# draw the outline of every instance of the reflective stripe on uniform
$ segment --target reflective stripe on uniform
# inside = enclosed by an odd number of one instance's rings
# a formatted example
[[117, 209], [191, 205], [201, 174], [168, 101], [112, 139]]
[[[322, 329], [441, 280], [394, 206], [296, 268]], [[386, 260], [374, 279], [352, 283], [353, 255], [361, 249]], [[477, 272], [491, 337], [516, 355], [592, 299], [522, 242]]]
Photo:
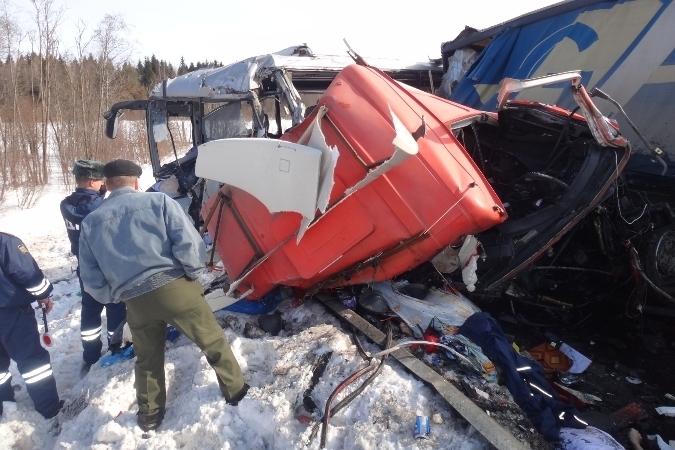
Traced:
[[82, 330], [81, 333], [82, 336], [90, 336], [96, 334], [100, 334], [102, 327], [103, 326], [99, 326], [99, 327], [91, 329], [86, 330]]
[[530, 386], [531, 386], [542, 393], [550, 398], [553, 398], [553, 396], [540, 387], [531, 382], [529, 382]]
[[560, 420], [564, 420], [565, 412], [566, 411], [564, 411], [560, 413], [558, 417], [559, 417]]
[[516, 368], [516, 371], [520, 372], [524, 371], [531, 370], [531, 366], [524, 366], [522, 367]]
[[46, 364], [40, 367], [21, 375], [26, 383], [27, 384], [31, 384], [39, 381], [52, 375], [52, 369], [50, 364]]
[[100, 326], [98, 327], [93, 329], [85, 330], [81, 331], [81, 339], [85, 341], [90, 341], [94, 340], [99, 339], [101, 332], [102, 327]]
[[0, 385], [4, 384], [6, 382], [11, 379], [11, 374], [8, 372], [2, 372], [4, 373], [0, 373]]
[[588, 426], [588, 423], [582, 420], [575, 415], [572, 416], [579, 422], [584, 425]]
[[50, 285], [49, 281], [45, 278], [43, 278], [40, 283], [32, 287], [27, 287], [26, 290], [31, 294], [34, 296], [39, 296], [45, 292], [46, 292]]

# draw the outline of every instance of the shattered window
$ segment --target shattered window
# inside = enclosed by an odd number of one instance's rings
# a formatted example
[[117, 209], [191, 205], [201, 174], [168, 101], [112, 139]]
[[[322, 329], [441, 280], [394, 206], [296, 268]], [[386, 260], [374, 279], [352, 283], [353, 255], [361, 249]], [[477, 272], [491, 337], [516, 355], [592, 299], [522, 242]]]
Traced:
[[227, 103], [209, 103], [205, 104], [205, 116], [203, 121], [205, 142], [217, 139], [240, 137], [248, 137], [252, 135], [252, 113], [250, 105], [246, 102], [241, 102], [240, 101]]
[[168, 158], [173, 159], [182, 157], [192, 146], [192, 128], [190, 120], [184, 117], [172, 117], [168, 115], [165, 102], [156, 101], [151, 103], [148, 109], [148, 114], [154, 140], [160, 161], [164, 161]]
[[302, 101], [306, 108], [314, 107], [318, 102], [320, 98], [323, 94], [322, 92], [304, 91], [300, 91], [299, 93]]
[[285, 99], [281, 98], [280, 108], [281, 124], [281, 131], [279, 129], [276, 118], [276, 106], [278, 101], [276, 97], [273, 96], [262, 99], [263, 114], [264, 112], [266, 119], [269, 123], [268, 134], [273, 135], [279, 135], [292, 126], [292, 116], [288, 105]]
[[[168, 130], [163, 135], [159, 135], [155, 131], [155, 138], [157, 142], [157, 147], [160, 159], [163, 163], [167, 160], [174, 160], [176, 156], [179, 158], [183, 157], [192, 147], [192, 125], [189, 119], [182, 117], [170, 117], [167, 124]], [[173, 137], [173, 142], [176, 152], [174, 155], [174, 149], [172, 144], [171, 137]], [[163, 130], [167, 130], [166, 126]]]

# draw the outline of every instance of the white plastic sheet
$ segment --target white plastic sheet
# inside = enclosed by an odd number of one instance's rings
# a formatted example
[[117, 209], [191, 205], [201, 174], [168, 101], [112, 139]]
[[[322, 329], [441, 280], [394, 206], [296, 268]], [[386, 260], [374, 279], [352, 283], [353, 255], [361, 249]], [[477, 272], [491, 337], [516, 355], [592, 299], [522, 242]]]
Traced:
[[404, 294], [397, 290], [408, 282], [394, 284], [390, 281], [373, 284], [373, 290], [381, 294], [387, 303], [390, 309], [396, 313], [413, 331], [418, 338], [429, 326], [433, 319], [444, 326], [460, 327], [471, 315], [481, 310], [459, 292], [448, 292], [432, 288], [425, 299], [421, 300]]

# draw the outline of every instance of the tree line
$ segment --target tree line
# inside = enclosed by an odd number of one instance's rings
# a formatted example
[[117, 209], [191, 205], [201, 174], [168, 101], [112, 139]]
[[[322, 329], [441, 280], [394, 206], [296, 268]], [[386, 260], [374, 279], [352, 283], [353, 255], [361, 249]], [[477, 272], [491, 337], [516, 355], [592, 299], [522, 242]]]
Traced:
[[120, 16], [106, 15], [91, 32], [81, 25], [75, 40], [74, 52], [61, 51], [58, 32], [63, 12], [53, 0], [30, 0], [33, 23], [31, 30], [22, 30], [10, 12], [7, 3], [0, 4], [0, 202], [8, 190], [18, 190], [23, 205], [29, 206], [38, 187], [51, 182], [72, 182], [67, 175], [64, 180], [52, 180], [51, 168], [60, 166], [63, 174], [68, 174], [74, 160], [82, 158], [105, 160], [124, 157], [147, 163], [148, 157], [144, 120], [124, 121], [115, 141], [104, 137], [105, 124], [101, 116], [113, 103], [123, 100], [147, 98], [148, 92], [156, 82], [200, 68], [223, 65], [216, 60], [186, 64], [182, 57], [177, 68], [153, 55], [133, 64], [129, 62], [130, 47], [125, 38], [126, 25]]

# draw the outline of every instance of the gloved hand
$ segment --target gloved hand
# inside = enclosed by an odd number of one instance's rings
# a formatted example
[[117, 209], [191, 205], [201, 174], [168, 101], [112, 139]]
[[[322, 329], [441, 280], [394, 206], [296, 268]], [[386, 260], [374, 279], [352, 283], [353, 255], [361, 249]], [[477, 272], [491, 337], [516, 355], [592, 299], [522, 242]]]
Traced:
[[46, 313], [50, 313], [53, 308], [53, 304], [54, 305], [52, 297], [48, 297], [48, 298], [42, 300], [38, 300], [38, 304], [39, 303], [41, 308], [45, 310]]

